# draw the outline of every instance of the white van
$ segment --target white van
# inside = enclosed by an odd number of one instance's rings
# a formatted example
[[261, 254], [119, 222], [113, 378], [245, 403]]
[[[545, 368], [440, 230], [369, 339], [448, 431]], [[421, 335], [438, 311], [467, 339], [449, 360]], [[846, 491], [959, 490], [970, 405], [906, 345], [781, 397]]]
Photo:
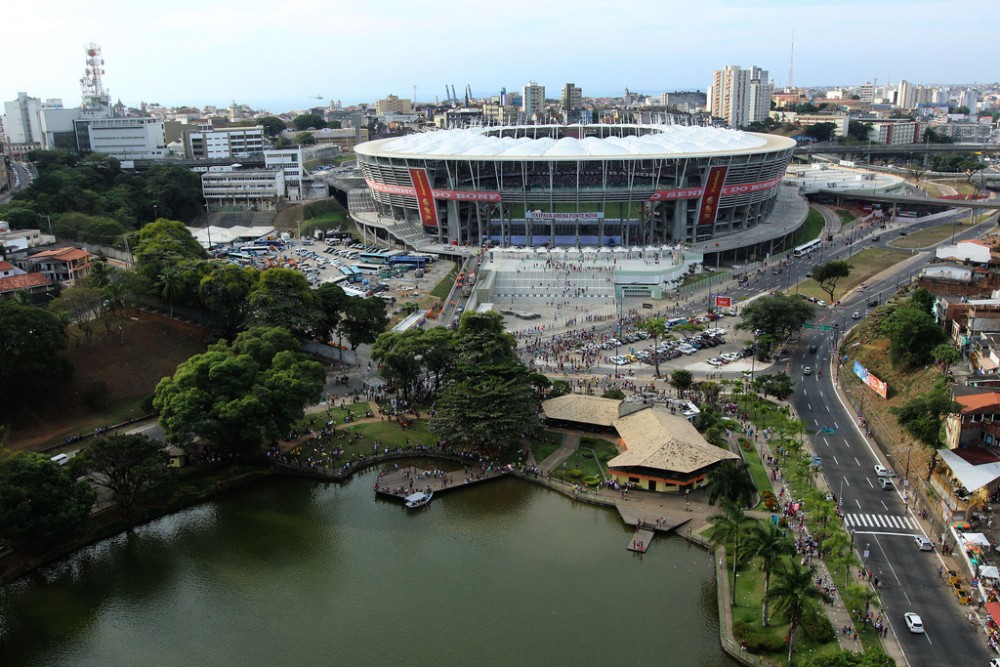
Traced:
[[69, 463], [70, 458], [66, 453], [62, 453], [51, 457], [51, 461], [60, 465], [65, 465]]

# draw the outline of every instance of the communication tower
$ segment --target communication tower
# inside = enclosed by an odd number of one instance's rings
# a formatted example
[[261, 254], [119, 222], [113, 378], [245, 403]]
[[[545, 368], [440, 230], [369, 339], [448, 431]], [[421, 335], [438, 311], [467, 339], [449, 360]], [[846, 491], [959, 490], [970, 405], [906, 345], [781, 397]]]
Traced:
[[90, 110], [102, 109], [110, 107], [110, 96], [103, 86], [104, 64], [101, 49], [96, 43], [91, 43], [85, 48], [86, 58], [85, 75], [80, 79], [82, 96], [82, 108]]

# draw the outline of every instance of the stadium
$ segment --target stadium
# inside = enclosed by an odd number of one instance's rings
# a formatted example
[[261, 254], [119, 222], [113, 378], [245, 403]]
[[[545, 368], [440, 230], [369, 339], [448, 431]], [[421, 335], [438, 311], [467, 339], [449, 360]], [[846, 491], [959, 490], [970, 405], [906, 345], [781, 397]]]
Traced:
[[742, 235], [764, 223], [773, 208], [796, 142], [783, 137], [710, 127], [670, 125], [592, 124], [487, 127], [422, 133], [364, 143], [354, 148], [368, 188], [352, 197], [351, 209], [358, 221], [387, 231], [408, 245], [464, 246], [490, 243], [502, 246], [549, 247], [690, 245]]

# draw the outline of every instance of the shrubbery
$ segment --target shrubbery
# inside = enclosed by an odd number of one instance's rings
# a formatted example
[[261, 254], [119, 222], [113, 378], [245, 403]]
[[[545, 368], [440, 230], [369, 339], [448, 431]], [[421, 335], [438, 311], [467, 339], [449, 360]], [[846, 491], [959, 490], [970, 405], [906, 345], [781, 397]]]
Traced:
[[746, 647], [747, 651], [769, 653], [781, 650], [785, 647], [786, 643], [782, 637], [766, 631], [761, 628], [755, 628], [743, 621], [734, 621], [733, 626], [733, 633], [736, 640]]

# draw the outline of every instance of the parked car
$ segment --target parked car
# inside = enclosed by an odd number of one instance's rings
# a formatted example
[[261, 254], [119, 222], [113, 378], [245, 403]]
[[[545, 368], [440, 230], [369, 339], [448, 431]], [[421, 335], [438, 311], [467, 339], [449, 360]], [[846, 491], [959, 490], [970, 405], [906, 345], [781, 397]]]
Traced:
[[874, 471], [878, 477], [883, 477], [890, 478], [895, 477], [895, 473], [890, 469], [881, 465], [874, 465]]
[[878, 478], [879, 485], [882, 490], [894, 490], [894, 485], [891, 479], [883, 477]]

